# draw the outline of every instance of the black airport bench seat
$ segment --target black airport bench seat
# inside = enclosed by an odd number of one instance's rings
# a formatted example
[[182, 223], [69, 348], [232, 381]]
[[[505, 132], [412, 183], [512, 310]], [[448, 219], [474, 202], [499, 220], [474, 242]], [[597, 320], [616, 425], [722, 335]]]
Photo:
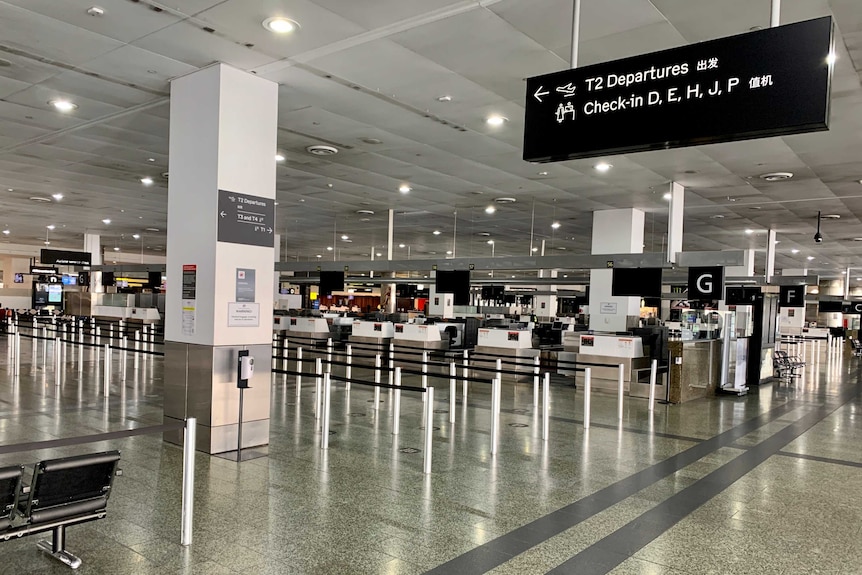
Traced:
[[791, 356], [785, 351], [781, 351], [775, 350], [773, 357], [773, 365], [776, 375], [780, 378], [791, 378], [799, 376], [798, 370], [802, 369], [807, 365], [802, 359], [796, 356]]
[[42, 461], [36, 465], [29, 486], [24, 481], [24, 466], [0, 467], [0, 542], [48, 531], [53, 531], [52, 541], [43, 540], [38, 543], [38, 547], [74, 569], [81, 565], [81, 559], [65, 550], [65, 529], [69, 526], [104, 518], [106, 514], [106, 507], [120, 458], [119, 450]]

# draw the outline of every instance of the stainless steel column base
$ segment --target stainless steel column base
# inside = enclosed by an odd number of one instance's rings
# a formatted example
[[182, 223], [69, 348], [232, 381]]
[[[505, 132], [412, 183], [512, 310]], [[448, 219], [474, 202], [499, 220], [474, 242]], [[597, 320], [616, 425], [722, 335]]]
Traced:
[[38, 548], [58, 560], [67, 565], [72, 569], [76, 569], [80, 567], [83, 561], [78, 557], [64, 549], [54, 551], [54, 546], [52, 542], [47, 540], [40, 540], [37, 544]]

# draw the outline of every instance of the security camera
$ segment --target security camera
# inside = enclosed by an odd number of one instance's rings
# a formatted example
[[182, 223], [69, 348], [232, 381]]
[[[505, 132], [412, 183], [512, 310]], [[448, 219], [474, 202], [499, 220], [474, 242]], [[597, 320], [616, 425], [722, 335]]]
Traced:
[[814, 236], [814, 241], [817, 243], [822, 243], [823, 239], [823, 238], [822, 234], [818, 231]]

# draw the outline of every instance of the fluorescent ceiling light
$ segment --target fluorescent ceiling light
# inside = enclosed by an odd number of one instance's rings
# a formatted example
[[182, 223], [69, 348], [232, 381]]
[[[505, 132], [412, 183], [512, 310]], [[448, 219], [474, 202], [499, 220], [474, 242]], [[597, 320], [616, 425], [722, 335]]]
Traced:
[[507, 122], [509, 118], [496, 114], [494, 114], [486, 118], [486, 123], [491, 126], [500, 126]]
[[133, 234], [132, 237], [136, 240], [140, 239], [141, 236], [138, 234]]
[[405, 184], [403, 184], [399, 186], [399, 192], [404, 193], [409, 193], [412, 189], [409, 185]]
[[604, 173], [609, 171], [612, 167], [612, 165], [606, 162], [600, 162], [594, 166], [595, 169], [600, 172]]
[[52, 224], [46, 226], [48, 230], [54, 230], [56, 226]]
[[561, 224], [558, 222], [553, 222], [551, 225], [552, 228], [555, 229], [555, 230], [560, 228]]
[[107, 219], [107, 218], [102, 220], [102, 223], [107, 225], [111, 223], [111, 219]]
[[485, 213], [490, 214], [492, 214], [496, 212], [496, 208], [493, 206], [489, 206], [485, 208]]
[[435, 230], [431, 233], [433, 233], [433, 235], [437, 236], [441, 234], [442, 233], [438, 230]]
[[64, 196], [60, 193], [59, 193], [51, 195], [53, 198], [58, 201], [62, 200]]
[[798, 254], [800, 250], [798, 249], [792, 249], [791, 252], [793, 254]]
[[140, 180], [142, 184], [148, 186], [153, 184], [153, 179], [149, 177], [144, 177], [140, 179]]
[[326, 250], [329, 251], [333, 251], [333, 247], [331, 246], [327, 246]]

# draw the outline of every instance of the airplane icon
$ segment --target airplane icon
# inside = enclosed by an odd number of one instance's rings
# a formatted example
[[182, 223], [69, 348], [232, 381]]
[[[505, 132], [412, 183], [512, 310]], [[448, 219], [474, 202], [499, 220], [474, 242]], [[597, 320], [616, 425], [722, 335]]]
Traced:
[[556, 92], [563, 94], [567, 98], [573, 97], [575, 94], [576, 88], [571, 81], [569, 83], [563, 86], [556, 88]]

